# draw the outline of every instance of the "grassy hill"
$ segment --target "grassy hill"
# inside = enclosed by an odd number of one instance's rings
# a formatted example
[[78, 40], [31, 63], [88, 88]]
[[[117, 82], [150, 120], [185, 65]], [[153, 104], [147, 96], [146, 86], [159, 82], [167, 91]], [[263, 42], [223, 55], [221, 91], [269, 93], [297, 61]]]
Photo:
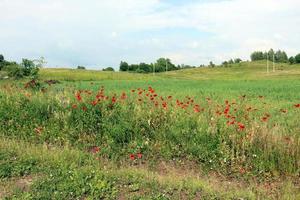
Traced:
[[187, 69], [175, 71], [170, 71], [166, 73], [156, 73], [154, 77], [153, 74], [141, 74], [137, 73], [117, 72], [106, 72], [94, 70], [59, 69], [45, 68], [41, 70], [41, 77], [44, 79], [53, 79], [70, 81], [71, 80], [84, 80], [88, 81], [105, 80], [143, 80], [145, 79], [150, 80], [164, 78], [174, 78], [178, 79], [199, 80], [245, 80], [253, 80], [276, 79], [295, 79], [299, 78], [300, 74], [300, 65], [291, 65], [284, 63], [276, 64], [276, 70], [274, 73], [272, 70], [272, 63], [270, 63], [270, 71], [271, 72], [267, 73], [265, 61], [259, 61], [255, 62], [243, 62], [239, 64], [233, 64], [229, 67], [201, 68]]

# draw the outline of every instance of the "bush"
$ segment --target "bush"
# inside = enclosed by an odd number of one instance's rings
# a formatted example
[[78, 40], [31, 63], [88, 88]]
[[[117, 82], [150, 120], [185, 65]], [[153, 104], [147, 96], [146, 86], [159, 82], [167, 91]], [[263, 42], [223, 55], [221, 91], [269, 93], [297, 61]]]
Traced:
[[101, 71], [114, 71], [114, 68], [110, 67], [106, 67], [108, 68], [105, 68]]
[[77, 66], [77, 69], [83, 70], [87, 69], [83, 66]]
[[300, 63], [300, 53], [296, 55], [295, 58], [295, 63]]
[[24, 72], [20, 66], [16, 64], [14, 65], [9, 65], [4, 67], [4, 71], [7, 71], [9, 77], [13, 77], [15, 79], [19, 79], [24, 77]]

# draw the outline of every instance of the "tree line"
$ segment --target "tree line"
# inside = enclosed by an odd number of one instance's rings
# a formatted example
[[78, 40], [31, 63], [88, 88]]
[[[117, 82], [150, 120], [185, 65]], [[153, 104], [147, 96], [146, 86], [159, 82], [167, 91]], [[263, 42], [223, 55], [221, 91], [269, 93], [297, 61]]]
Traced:
[[128, 64], [127, 62], [123, 61], [121, 61], [119, 68], [120, 71], [124, 71], [142, 73], [162, 72], [178, 70], [182, 69], [195, 68], [197, 67], [195, 66], [182, 64], [176, 66], [176, 65], [172, 63], [171, 59], [167, 58], [160, 58], [156, 60], [156, 62], [148, 64], [143, 62], [138, 64]]
[[300, 53], [295, 56], [288, 57], [288, 56], [286, 52], [281, 50], [277, 50], [276, 52], [272, 49], [268, 50], [270, 51], [264, 51], [266, 52], [260, 51], [256, 51], [252, 53], [250, 57], [251, 59], [251, 61], [265, 60], [267, 59], [271, 61], [273, 61], [273, 60], [277, 63], [288, 63], [293, 64], [300, 63]]

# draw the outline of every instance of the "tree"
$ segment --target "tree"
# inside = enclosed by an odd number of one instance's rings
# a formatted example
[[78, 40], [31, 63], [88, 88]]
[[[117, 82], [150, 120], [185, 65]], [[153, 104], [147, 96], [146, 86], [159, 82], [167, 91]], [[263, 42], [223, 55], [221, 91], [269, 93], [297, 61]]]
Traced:
[[274, 50], [271, 48], [268, 52], [268, 58], [269, 60], [273, 60], [273, 56], [275, 56]]
[[110, 67], [109, 67], [102, 69], [102, 71], [114, 71], [114, 68]]
[[237, 59], [234, 59], [234, 63], [238, 64], [239, 63], [243, 61], [239, 58], [235, 58]]
[[120, 71], [128, 71], [129, 70], [129, 66], [127, 62], [125, 62], [121, 61], [120, 66]]
[[276, 62], [280, 62], [287, 63], [288, 61], [288, 57], [286, 53], [284, 51], [278, 50], [275, 54], [275, 60]]
[[87, 69], [83, 66], [77, 66], [77, 69], [83, 70]]
[[296, 55], [295, 58], [295, 63], [300, 63], [300, 53]]
[[261, 60], [265, 59], [264, 53], [260, 51], [256, 51], [252, 53], [250, 57], [251, 57], [251, 61], [254, 61]]
[[289, 59], [289, 63], [292, 64], [296, 63], [295, 62], [295, 59], [292, 55]]
[[227, 67], [228, 67], [228, 63], [229, 62], [225, 61], [223, 63], [222, 61], [222, 66]]
[[169, 58], [160, 58], [156, 61], [155, 66], [155, 71], [158, 72], [168, 71], [177, 70], [178, 68], [173, 64]]
[[211, 60], [209, 63], [209, 67], [210, 67], [214, 68], [215, 66], [215, 65]]
[[4, 57], [1, 53], [0, 56], [0, 70], [4, 67], [5, 63], [4, 60], [5, 62]]

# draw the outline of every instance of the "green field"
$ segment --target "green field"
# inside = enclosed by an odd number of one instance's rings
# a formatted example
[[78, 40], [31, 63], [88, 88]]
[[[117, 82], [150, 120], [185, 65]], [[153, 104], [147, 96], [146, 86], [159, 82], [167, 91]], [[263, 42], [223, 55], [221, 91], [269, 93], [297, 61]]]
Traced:
[[[143, 74], [120, 72], [105, 72], [88, 70], [55, 69], [45, 68], [40, 71], [40, 88], [23, 88], [27, 80], [1, 80], [0, 85], [0, 198], [7, 199], [300, 199], [300, 128], [299, 124], [300, 112], [300, 65], [276, 64], [276, 72], [266, 73], [266, 62], [245, 62], [226, 68], [198, 68], [154, 74]], [[42, 81], [57, 80], [61, 83], [49, 85]]]

